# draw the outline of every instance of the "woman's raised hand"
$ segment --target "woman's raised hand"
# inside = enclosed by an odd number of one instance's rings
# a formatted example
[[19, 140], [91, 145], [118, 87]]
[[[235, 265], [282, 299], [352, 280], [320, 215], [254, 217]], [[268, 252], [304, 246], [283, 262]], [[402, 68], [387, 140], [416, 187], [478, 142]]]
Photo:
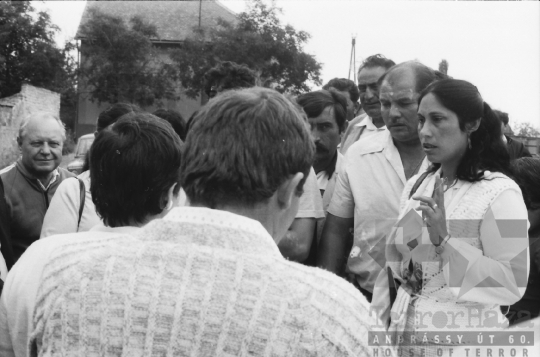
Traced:
[[418, 211], [422, 211], [422, 216], [427, 226], [431, 242], [435, 245], [439, 245], [448, 234], [446, 220], [444, 201], [444, 193], [442, 181], [438, 175], [435, 178], [435, 185], [433, 194], [433, 198], [424, 196], [412, 196], [413, 199], [420, 201], [420, 205], [417, 209]]

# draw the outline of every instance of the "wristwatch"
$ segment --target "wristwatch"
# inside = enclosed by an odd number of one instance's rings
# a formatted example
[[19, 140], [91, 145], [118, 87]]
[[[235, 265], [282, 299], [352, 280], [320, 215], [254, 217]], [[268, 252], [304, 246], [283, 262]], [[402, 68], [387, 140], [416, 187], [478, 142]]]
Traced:
[[435, 250], [436, 254], [440, 255], [444, 250], [444, 247], [447, 242], [451, 237], [449, 233], [442, 241], [439, 245], [435, 245]]

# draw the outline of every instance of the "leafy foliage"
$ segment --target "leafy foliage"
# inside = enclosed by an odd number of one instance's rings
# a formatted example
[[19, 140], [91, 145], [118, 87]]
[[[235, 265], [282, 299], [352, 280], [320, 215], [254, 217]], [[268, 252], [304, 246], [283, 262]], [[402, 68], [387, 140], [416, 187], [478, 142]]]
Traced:
[[297, 94], [311, 90], [306, 82], [312, 82], [317, 85], [321, 84], [320, 75], [321, 65], [313, 56], [303, 52], [303, 45], [309, 40], [310, 35], [303, 31], [298, 31], [289, 25], [283, 26], [278, 17], [281, 10], [275, 7], [273, 2], [269, 7], [260, 0], [252, 0], [248, 11], [240, 14], [235, 24], [223, 20], [219, 20], [219, 25], [213, 28], [196, 28], [193, 35], [185, 40], [181, 49], [173, 52], [171, 56], [178, 69], [180, 81], [185, 88], [188, 96], [195, 98], [204, 87], [204, 74], [211, 68], [223, 61], [230, 61], [246, 65], [259, 74], [261, 85], [266, 86], [271, 86], [282, 92], [287, 91]]
[[540, 137], [540, 130], [529, 123], [525, 122], [523, 123], [519, 123], [514, 125], [513, 132], [514, 132], [516, 136], [533, 137]]
[[80, 74], [93, 101], [115, 103], [121, 101], [136, 103], [142, 106], [148, 106], [167, 98], [174, 98], [176, 73], [175, 68], [166, 62], [166, 58], [152, 45], [151, 38], [157, 37], [156, 27], [146, 22], [141, 17], [133, 17], [130, 21], [128, 26], [121, 18], [102, 13], [92, 8], [89, 20], [82, 29], [83, 36], [82, 55], [84, 59], [81, 65]]
[[56, 48], [54, 37], [58, 27], [51, 23], [50, 16], [45, 12], [36, 13], [30, 1], [0, 1], [0, 96], [5, 97], [18, 93], [23, 82], [64, 94], [67, 91], [73, 91], [74, 64], [69, 57], [70, 45], [63, 49]]

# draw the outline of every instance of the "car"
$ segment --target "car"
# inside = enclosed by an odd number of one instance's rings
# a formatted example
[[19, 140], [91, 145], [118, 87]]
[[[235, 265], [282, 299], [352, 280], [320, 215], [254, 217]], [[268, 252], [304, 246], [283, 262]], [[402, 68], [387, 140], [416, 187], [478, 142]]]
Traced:
[[94, 134], [88, 134], [81, 136], [78, 140], [77, 146], [75, 152], [75, 156], [73, 160], [67, 165], [67, 170], [77, 175], [81, 173], [83, 168], [86, 155], [92, 144], [95, 138]]

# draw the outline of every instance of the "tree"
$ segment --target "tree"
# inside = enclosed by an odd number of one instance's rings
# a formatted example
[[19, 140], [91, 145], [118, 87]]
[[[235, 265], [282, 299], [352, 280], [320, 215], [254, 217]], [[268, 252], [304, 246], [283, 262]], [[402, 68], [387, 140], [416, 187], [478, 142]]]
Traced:
[[525, 122], [523, 123], [519, 123], [515, 125], [514, 126], [514, 130], [513, 130], [516, 136], [533, 137], [540, 137], [540, 130], [529, 123]]
[[54, 41], [54, 36], [59, 27], [51, 23], [49, 15], [45, 12], [36, 13], [30, 1], [0, 1], [0, 89], [2, 97], [10, 96], [19, 92], [24, 82], [60, 93], [73, 88], [72, 73], [68, 57], [69, 48], [61, 49], [57, 48]]
[[143, 21], [141, 17], [133, 17], [129, 22], [129, 26], [120, 18], [100, 12], [92, 8], [89, 19], [82, 29], [83, 36], [82, 43], [82, 55], [83, 59], [79, 72], [92, 101], [115, 103], [121, 101], [125, 101], [143, 106], [148, 106], [167, 98], [174, 98], [176, 85], [175, 81], [176, 75], [174, 67], [166, 63], [164, 59], [153, 45], [151, 39], [157, 37], [156, 27]]
[[283, 26], [277, 15], [282, 11], [276, 7], [273, 2], [269, 7], [260, 0], [252, 0], [248, 11], [238, 15], [238, 20], [235, 24], [219, 19], [218, 26], [211, 28], [194, 28], [194, 34], [184, 41], [182, 48], [172, 53], [171, 57], [178, 68], [179, 78], [189, 97], [195, 98], [204, 87], [204, 74], [211, 68], [223, 61], [230, 61], [246, 65], [258, 73], [262, 86], [273, 86], [280, 91], [288, 91], [296, 94], [311, 90], [306, 82], [312, 82], [317, 85], [321, 84], [320, 74], [321, 64], [311, 55], [304, 52], [303, 47], [310, 37], [308, 33], [296, 30], [290, 25]]

